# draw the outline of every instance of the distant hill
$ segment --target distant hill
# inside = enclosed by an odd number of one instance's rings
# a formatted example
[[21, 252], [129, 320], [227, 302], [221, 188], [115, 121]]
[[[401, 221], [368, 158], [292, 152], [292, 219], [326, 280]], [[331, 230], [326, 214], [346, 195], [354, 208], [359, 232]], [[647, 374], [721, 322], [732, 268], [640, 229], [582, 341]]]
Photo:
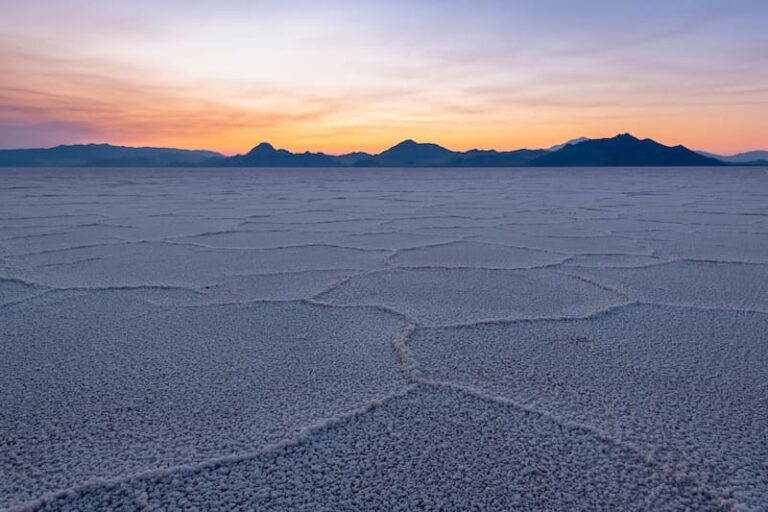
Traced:
[[106, 144], [88, 144], [86, 145], [64, 145], [51, 148], [37, 149], [20, 149], [0, 150], [0, 166], [35, 167], [157, 167], [176, 165], [196, 165], [213, 159], [224, 158], [221, 154], [209, 151], [143, 147], [139, 148], [118, 146]]
[[763, 162], [768, 161], [768, 151], [751, 151], [728, 156], [714, 154], [701, 151], [697, 151], [700, 154], [711, 158], [715, 158], [724, 162], [732, 164], [746, 164], [759, 165]]
[[579, 143], [565, 146], [561, 149], [546, 154], [533, 160], [530, 165], [537, 166], [682, 166], [715, 166], [724, 165], [721, 161], [701, 155], [683, 146], [676, 146], [672, 147], [663, 145], [650, 139], [641, 140], [629, 134], [622, 134], [612, 138], [587, 140]]
[[572, 139], [560, 144], [551, 147], [547, 149], [551, 152], [559, 150], [563, 148], [568, 145], [572, 145], [589, 140], [591, 139], [587, 137], [577, 137], [579, 138]]
[[393, 167], [422, 166], [442, 166], [447, 165], [456, 159], [457, 155], [456, 153], [436, 144], [428, 143], [418, 143], [410, 139], [402, 142], [388, 149], [377, 155], [372, 156], [376, 165]]
[[338, 163], [343, 166], [368, 166], [373, 164], [373, 155], [365, 152], [351, 152], [353, 153], [344, 154], [336, 156], [335, 158]]
[[[607, 166], [712, 166], [727, 165], [722, 161], [690, 150], [682, 146], [666, 146], [649, 139], [640, 140], [627, 133], [612, 138], [598, 139], [578, 138], [548, 149], [522, 149], [511, 151], [484, 150], [454, 151], [433, 143], [420, 143], [410, 139], [401, 142], [378, 154], [356, 152], [340, 155], [308, 152], [296, 153], [283, 149], [277, 149], [267, 142], [260, 143], [247, 153], [229, 157], [210, 151], [195, 151], [166, 148], [136, 148], [98, 144], [65, 146], [43, 149], [26, 149], [0, 150], [0, 166], [33, 167], [157, 167], [180, 166], [203, 167], [446, 167]], [[745, 153], [751, 158], [760, 157], [762, 152]], [[761, 165], [758, 161], [737, 165]]]
[[239, 155], [224, 159], [220, 165], [227, 166], [258, 167], [335, 167], [340, 165], [340, 162], [334, 157], [321, 153], [313, 153], [309, 152], [301, 153], [293, 153], [287, 150], [281, 149], [275, 149], [270, 143], [262, 142], [245, 155]]
[[451, 162], [450, 166], [473, 167], [515, 167], [526, 166], [536, 158], [548, 154], [547, 150], [539, 149], [535, 150], [525, 149], [510, 151], [480, 150], [472, 150], [465, 152], [456, 154], [456, 158]]
[[547, 150], [522, 150], [502, 152], [491, 150], [472, 150], [464, 152], [452, 151], [436, 144], [428, 143], [419, 143], [408, 139], [378, 154], [358, 152], [335, 156], [322, 153], [292, 153], [286, 150], [277, 149], [266, 143], [261, 143], [247, 154], [225, 159], [221, 165], [225, 166], [322, 167], [337, 166], [370, 167], [499, 167], [524, 166], [537, 157], [547, 153]]

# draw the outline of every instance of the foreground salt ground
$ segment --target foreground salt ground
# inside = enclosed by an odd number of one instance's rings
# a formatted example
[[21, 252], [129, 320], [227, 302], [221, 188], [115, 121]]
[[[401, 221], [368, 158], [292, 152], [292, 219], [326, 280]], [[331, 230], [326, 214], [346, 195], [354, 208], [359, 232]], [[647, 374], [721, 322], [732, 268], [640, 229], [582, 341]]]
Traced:
[[0, 509], [91, 510], [422, 510], [768, 510], [768, 173], [764, 169], [396, 170], [109, 170], [2, 170], [0, 176]]

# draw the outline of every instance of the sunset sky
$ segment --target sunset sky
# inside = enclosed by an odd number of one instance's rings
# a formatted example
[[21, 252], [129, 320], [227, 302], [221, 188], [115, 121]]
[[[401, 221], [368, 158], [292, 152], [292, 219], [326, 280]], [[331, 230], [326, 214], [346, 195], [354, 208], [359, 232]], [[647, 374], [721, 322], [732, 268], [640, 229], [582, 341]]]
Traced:
[[623, 132], [726, 154], [768, 147], [768, 0], [637, 0], [379, 1], [113, 0], [0, 0], [0, 147], [30, 147], [89, 142], [215, 149], [226, 153], [244, 152], [262, 140], [293, 150], [344, 152], [354, 150], [379, 151], [405, 138], [439, 143], [453, 149], [545, 147], [579, 136], [601, 137]]

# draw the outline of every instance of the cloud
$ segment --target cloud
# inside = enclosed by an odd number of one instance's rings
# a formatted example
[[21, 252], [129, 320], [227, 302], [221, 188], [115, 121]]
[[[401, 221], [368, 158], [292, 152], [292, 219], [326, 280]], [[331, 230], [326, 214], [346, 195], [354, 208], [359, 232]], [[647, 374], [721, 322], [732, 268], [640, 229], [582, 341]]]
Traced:
[[88, 141], [93, 142], [100, 140], [101, 134], [98, 130], [83, 124], [64, 122], [29, 122], [22, 120], [6, 121], [0, 119], [0, 148], [48, 147], [62, 144]]

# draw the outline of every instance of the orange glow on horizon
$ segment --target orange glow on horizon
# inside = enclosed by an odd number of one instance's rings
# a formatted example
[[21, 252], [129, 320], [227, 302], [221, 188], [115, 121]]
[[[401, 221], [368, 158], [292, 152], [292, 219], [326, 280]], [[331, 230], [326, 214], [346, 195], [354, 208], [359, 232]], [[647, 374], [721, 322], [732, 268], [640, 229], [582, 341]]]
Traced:
[[[73, 0], [65, 6], [37, 0], [6, 4], [0, 34], [0, 147], [33, 147], [96, 142], [135, 146], [156, 146], [214, 150], [227, 154], [244, 153], [263, 140], [283, 149], [341, 154], [354, 151], [379, 152], [405, 139], [436, 143], [454, 150], [544, 148], [581, 136], [600, 138], [627, 132], [664, 143], [724, 154], [768, 148], [768, 71], [761, 18], [751, 11], [733, 11], [731, 20], [720, 11], [705, 31], [689, 22], [690, 13], [664, 1], [648, 10], [642, 4], [585, 6], [579, 9], [540, 9], [535, 2], [501, 6], [484, 1], [470, 7], [425, 2], [418, 7], [392, 2], [318, 6], [310, 2], [265, 3], [155, 2], [136, 0], [129, 5]], [[611, 16], [616, 26], [605, 22], [603, 31], [584, 31], [573, 17]], [[627, 24], [627, 9], [649, 17]], [[662, 31], [658, 28], [674, 21], [685, 29]], [[402, 26], [406, 12], [411, 25]]]
[[683, 144], [690, 148], [728, 154], [765, 147], [768, 119], [750, 106], [712, 105], [694, 108], [689, 106], [627, 107], [529, 105], [521, 101], [496, 109], [485, 97], [470, 98], [482, 108], [466, 109], [447, 100], [413, 105], [404, 98], [367, 96], [343, 98], [322, 98], [279, 90], [270, 91], [270, 101], [254, 107], [246, 102], [218, 100], [238, 94], [216, 95], [167, 84], [161, 86], [144, 84], [103, 73], [89, 75], [66, 69], [56, 74], [10, 68], [8, 58], [0, 64], [0, 71], [7, 71], [0, 92], [0, 122], [62, 125], [74, 127], [68, 136], [52, 140], [50, 145], [98, 142], [132, 146], [156, 146], [214, 150], [227, 154], [245, 153], [261, 141], [296, 152], [311, 151], [338, 154], [356, 151], [379, 152], [405, 139], [436, 143], [455, 150], [482, 149], [508, 150], [545, 148], [579, 136], [598, 138], [628, 132], [670, 145]]

